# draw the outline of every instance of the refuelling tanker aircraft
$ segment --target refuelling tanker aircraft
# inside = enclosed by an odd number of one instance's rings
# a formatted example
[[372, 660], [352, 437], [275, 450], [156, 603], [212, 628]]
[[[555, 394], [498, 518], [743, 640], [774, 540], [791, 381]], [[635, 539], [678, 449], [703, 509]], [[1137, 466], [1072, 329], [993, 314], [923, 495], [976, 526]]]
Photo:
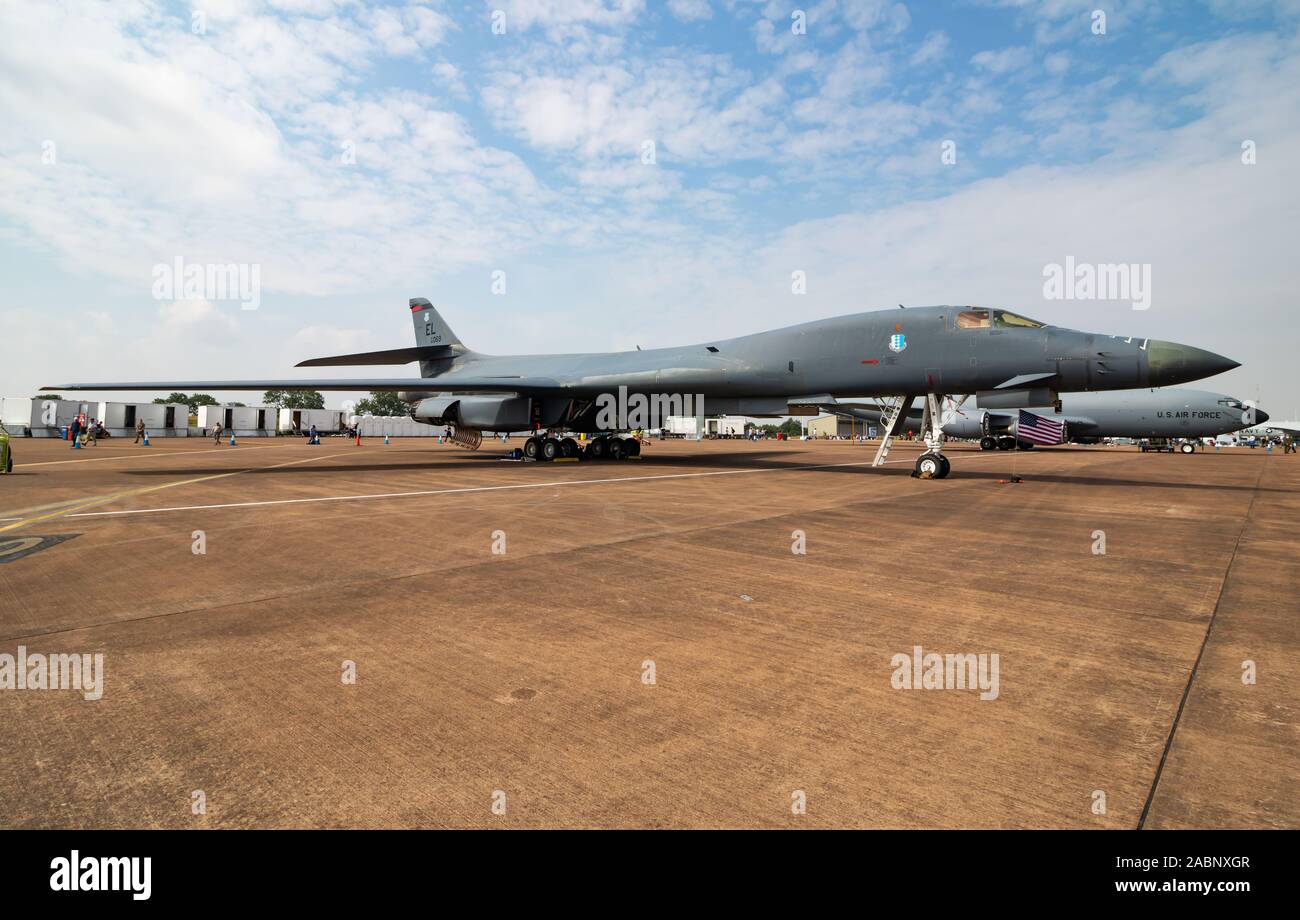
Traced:
[[950, 469], [942, 451], [941, 401], [947, 393], [978, 394], [982, 408], [1050, 405], [1064, 392], [1167, 386], [1204, 378], [1239, 366], [1237, 362], [1205, 350], [1160, 340], [1102, 335], [1049, 326], [1006, 310], [967, 306], [938, 306], [869, 312], [814, 321], [762, 333], [682, 347], [594, 354], [490, 356], [466, 348], [427, 299], [409, 301], [417, 343], [414, 347], [310, 359], [298, 367], [420, 364], [420, 379], [375, 378], [217, 381], [103, 382], [48, 386], [45, 390], [239, 390], [396, 391], [416, 420], [456, 426], [456, 442], [471, 449], [480, 446], [483, 431], [534, 430], [524, 453], [544, 460], [577, 452], [577, 445], [565, 432], [610, 435], [590, 441], [584, 456], [621, 458], [637, 450], [637, 441], [614, 436], [639, 425], [636, 421], [611, 424], [605, 409], [611, 396], [674, 408], [691, 399], [695, 413], [777, 417], [792, 414], [816, 414], [816, 407], [843, 397], [891, 397], [886, 432], [874, 463], [882, 463], [916, 399], [923, 400], [923, 431], [927, 450], [917, 460], [916, 475], [941, 479]]
[[[1167, 389], [1069, 394], [1061, 397], [1059, 413], [1054, 406], [1027, 407], [1025, 411], [1063, 424], [1062, 437], [1069, 442], [1096, 443], [1107, 437], [1185, 439], [1178, 449], [1186, 454], [1195, 452], [1195, 439], [1219, 436], [1268, 422], [1269, 414], [1246, 402], [1224, 394], [1192, 389], [1171, 388]], [[977, 400], [961, 401], [945, 406], [941, 425], [946, 436], [979, 441], [983, 450], [1033, 448], [1034, 442], [1019, 438], [1019, 410], [988, 410]], [[831, 413], [873, 425], [881, 423], [886, 407], [864, 402], [840, 401], [823, 407]], [[909, 413], [902, 430], [919, 433], [923, 414], [915, 409]]]

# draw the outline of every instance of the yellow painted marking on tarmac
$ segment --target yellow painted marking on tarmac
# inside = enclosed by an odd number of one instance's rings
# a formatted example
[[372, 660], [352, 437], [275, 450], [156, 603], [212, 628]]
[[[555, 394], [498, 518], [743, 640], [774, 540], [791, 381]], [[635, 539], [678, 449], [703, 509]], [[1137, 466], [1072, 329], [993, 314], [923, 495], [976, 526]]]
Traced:
[[254, 467], [171, 482], [158, 485], [122, 491], [84, 501], [50, 513], [23, 519], [15, 523], [0, 527], [0, 534], [5, 532], [38, 522], [66, 516], [84, 509], [101, 505], [124, 498], [147, 494], [170, 488], [225, 478], [256, 471], [274, 469], [345, 455], [343, 454], [320, 455], [263, 467]]
[[41, 543], [43, 538], [39, 537], [34, 537], [24, 538], [18, 537], [5, 540], [0, 540], [0, 559], [12, 555], [27, 551], [35, 547]]

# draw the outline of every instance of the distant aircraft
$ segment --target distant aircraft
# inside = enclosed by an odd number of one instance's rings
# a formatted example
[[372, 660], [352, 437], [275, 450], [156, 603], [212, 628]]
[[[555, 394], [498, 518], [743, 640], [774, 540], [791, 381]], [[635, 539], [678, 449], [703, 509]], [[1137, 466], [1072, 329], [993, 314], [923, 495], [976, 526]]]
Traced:
[[[1269, 414], [1234, 397], [1212, 392], [1179, 388], [1068, 394], [1061, 397], [1059, 414], [1053, 405], [1026, 407], [1027, 411], [1064, 424], [1066, 440], [1091, 444], [1107, 437], [1196, 439], [1221, 435], [1267, 422]], [[982, 449], [1011, 449], [1017, 446], [1020, 409], [1009, 411], [980, 408], [978, 396], [972, 402], [946, 408], [941, 422], [945, 436], [980, 441]], [[884, 408], [872, 403], [836, 402], [825, 410], [871, 424], [880, 424]], [[922, 421], [919, 410], [909, 414], [904, 430], [918, 432]], [[1182, 446], [1183, 452], [1192, 453], [1195, 446], [1189, 442]], [[1021, 440], [1022, 447], [1033, 443]]]
[[[1300, 439], [1300, 421], [1279, 421], [1265, 426], [1266, 431], [1283, 436], [1289, 436], [1296, 439]], [[1257, 420], [1260, 424], [1267, 420], [1267, 415]]]
[[[534, 430], [525, 453], [545, 460], [578, 450], [575, 441], [555, 437], [567, 431], [610, 434], [589, 444], [586, 456], [620, 458], [640, 446], [612, 435], [653, 423], [654, 415], [692, 414], [681, 409], [689, 400], [696, 413], [778, 417], [845, 396], [895, 396], [900, 421], [917, 398], [924, 398], [926, 452], [917, 460], [916, 473], [929, 479], [946, 476], [950, 465], [941, 452], [940, 402], [946, 393], [979, 393], [983, 406], [1001, 408], [1050, 404], [1063, 392], [1175, 385], [1237, 368], [1239, 363], [1205, 350], [1159, 340], [1100, 335], [1049, 326], [1006, 310], [966, 306], [939, 306], [870, 312], [815, 321], [767, 332], [687, 346], [615, 353], [508, 356], [490, 356], [467, 349], [427, 299], [409, 301], [417, 343], [414, 347], [319, 358], [301, 362], [300, 367], [420, 364], [421, 379], [380, 378], [216, 381], [107, 382], [59, 385], [52, 390], [252, 390], [281, 389], [397, 391], [416, 419], [455, 426], [458, 443], [474, 449], [485, 431]], [[894, 428], [874, 460], [884, 461]], [[617, 418], [608, 410], [617, 398]]]

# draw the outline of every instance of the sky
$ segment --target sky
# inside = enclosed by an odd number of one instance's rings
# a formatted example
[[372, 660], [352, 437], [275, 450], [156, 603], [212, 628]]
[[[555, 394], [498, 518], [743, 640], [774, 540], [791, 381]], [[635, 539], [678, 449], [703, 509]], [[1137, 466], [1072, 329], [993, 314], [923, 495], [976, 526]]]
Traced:
[[[915, 0], [806, 0], [801, 4], [738, 0], [457, 0], [366, 4], [347, 0], [47, 1], [0, 0], [0, 395], [32, 396], [40, 385], [80, 380], [310, 377], [292, 365], [311, 356], [412, 345], [407, 298], [427, 296], [466, 345], [490, 354], [618, 350], [692, 343], [899, 304], [989, 304], [1086, 331], [1163, 338], [1211, 349], [1243, 363], [1202, 386], [1254, 400], [1277, 418], [1300, 416], [1296, 378], [1300, 135], [1300, 0]], [[1057, 300], [1045, 296], [1044, 269], [1067, 261], [1145, 266], [1152, 283], [1146, 310], [1122, 298]], [[241, 265], [259, 280], [255, 310], [219, 290], [159, 290], [178, 258], [186, 265]], [[415, 376], [411, 368], [356, 368], [355, 375]]]

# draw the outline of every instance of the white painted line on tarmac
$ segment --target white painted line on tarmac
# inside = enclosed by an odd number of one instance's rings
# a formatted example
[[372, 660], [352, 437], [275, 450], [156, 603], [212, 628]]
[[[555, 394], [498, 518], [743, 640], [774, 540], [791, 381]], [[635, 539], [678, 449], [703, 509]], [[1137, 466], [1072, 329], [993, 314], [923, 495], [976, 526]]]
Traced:
[[[25, 469], [30, 467], [78, 463], [100, 462], [158, 457], [187, 455], [192, 456], [220, 456], [224, 451], [208, 451], [196, 449], [183, 451], [149, 452], [126, 454], [114, 456], [64, 460], [60, 461], [44, 461], [20, 464]], [[237, 444], [233, 450], [260, 448], [265, 448], [289, 445], [262, 444], [246, 446]], [[226, 449], [230, 449], [228, 445], [222, 445]]]
[[[848, 467], [871, 466], [871, 461], [852, 462], [772, 468], [762, 468], [639, 476], [614, 477], [602, 479], [545, 481], [528, 483], [402, 492], [317, 497], [211, 504], [68, 514], [68, 518], [120, 516], [190, 511], [279, 506], [301, 504], [388, 499], [529, 489], [708, 477], [779, 472], [789, 472]], [[915, 463], [914, 459], [886, 461], [886, 463]], [[997, 454], [991, 451], [984, 456]]]

